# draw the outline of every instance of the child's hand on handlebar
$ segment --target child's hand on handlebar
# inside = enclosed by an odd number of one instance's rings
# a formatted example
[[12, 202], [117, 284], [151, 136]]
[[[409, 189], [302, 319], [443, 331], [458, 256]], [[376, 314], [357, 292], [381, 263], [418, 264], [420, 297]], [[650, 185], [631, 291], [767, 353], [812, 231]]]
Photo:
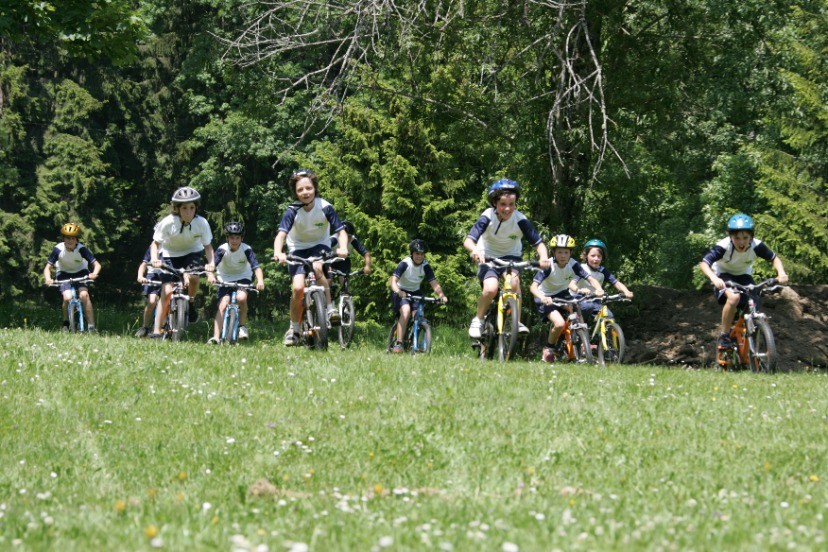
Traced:
[[274, 257], [273, 258], [275, 262], [282, 264], [286, 262], [287, 260], [287, 255], [283, 252], [276, 252], [278, 253], [274, 253]]

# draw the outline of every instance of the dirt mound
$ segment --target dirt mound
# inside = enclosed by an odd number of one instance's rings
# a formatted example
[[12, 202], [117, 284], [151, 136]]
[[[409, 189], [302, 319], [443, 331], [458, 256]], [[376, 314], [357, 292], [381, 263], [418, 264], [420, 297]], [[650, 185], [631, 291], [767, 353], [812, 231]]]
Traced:
[[[628, 345], [625, 362], [670, 365], [711, 366], [715, 364], [715, 350], [718, 327], [722, 310], [717, 305], [711, 291], [683, 291], [656, 287], [636, 286], [634, 303], [619, 306], [613, 305], [613, 309], [624, 330]], [[785, 371], [819, 368], [828, 368], [828, 345], [825, 340], [825, 331], [828, 324], [828, 285], [796, 286], [785, 288], [780, 293], [763, 296], [761, 300], [762, 308], [770, 317], [779, 356], [779, 369]]]

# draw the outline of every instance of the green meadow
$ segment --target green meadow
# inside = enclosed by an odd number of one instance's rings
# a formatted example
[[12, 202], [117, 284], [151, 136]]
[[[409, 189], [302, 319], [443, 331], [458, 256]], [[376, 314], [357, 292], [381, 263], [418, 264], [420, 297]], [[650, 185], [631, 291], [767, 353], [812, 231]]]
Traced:
[[0, 548], [7, 550], [445, 550], [801, 550], [824, 549], [828, 502], [828, 378], [825, 373], [762, 375], [641, 366], [588, 367], [537, 362], [484, 363], [473, 358], [460, 330], [440, 328], [432, 356], [386, 355], [379, 328], [350, 350], [319, 353], [280, 345], [281, 333], [262, 331], [238, 347], [207, 347], [205, 329], [188, 343], [155, 343], [119, 335], [72, 336], [36, 328], [0, 329]]

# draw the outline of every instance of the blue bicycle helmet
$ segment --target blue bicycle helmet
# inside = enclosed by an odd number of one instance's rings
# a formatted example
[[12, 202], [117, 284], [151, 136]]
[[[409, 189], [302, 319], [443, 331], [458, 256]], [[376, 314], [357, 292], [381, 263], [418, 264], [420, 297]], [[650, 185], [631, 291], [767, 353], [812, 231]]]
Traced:
[[598, 239], [591, 239], [585, 243], [583, 247], [584, 253], [593, 247], [597, 247], [601, 249], [604, 261], [608, 256], [608, 251], [607, 247], [604, 242]]
[[490, 204], [494, 205], [501, 195], [508, 193], [514, 193], [519, 199], [520, 189], [519, 184], [515, 181], [506, 178], [495, 181], [488, 189], [487, 198]]
[[738, 213], [729, 218], [727, 227], [729, 233], [741, 231], [747, 231], [753, 234], [755, 230], [754, 220], [748, 215], [742, 213]]

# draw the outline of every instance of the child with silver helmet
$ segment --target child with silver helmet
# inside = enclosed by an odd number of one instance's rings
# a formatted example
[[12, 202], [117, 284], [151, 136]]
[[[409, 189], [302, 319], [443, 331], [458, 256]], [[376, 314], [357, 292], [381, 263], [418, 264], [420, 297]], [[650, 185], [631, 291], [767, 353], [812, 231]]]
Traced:
[[728, 334], [741, 301], [746, 304], [747, 300], [742, 294], [727, 288], [725, 282], [730, 281], [743, 285], [753, 284], [752, 272], [754, 262], [758, 257], [770, 261], [777, 274], [777, 279], [780, 284], [785, 284], [789, 281], [782, 261], [766, 244], [755, 238], [755, 224], [753, 218], [743, 213], [738, 213], [730, 217], [727, 226], [728, 236], [716, 243], [699, 264], [699, 268], [710, 280], [714, 287], [714, 294], [719, 304], [723, 304], [718, 349], [723, 350], [731, 348], [732, 344]]
[[443, 292], [441, 286], [425, 256], [428, 250], [428, 243], [421, 239], [415, 239], [409, 245], [410, 255], [402, 260], [395, 269], [389, 281], [389, 286], [391, 290], [390, 297], [394, 319], [397, 319], [397, 335], [396, 342], [391, 351], [393, 353], [402, 353], [405, 333], [412, 310], [409, 295], [419, 295], [422, 282], [426, 280], [443, 303], [447, 303], [447, 297]]
[[[208, 263], [203, 267], [207, 272], [212, 271], [214, 267], [212, 263], [214, 252], [212, 245], [212, 232], [206, 219], [196, 213], [201, 197], [198, 191], [191, 187], [185, 186], [177, 189], [171, 197], [171, 213], [158, 222], [154, 230], [152, 243], [150, 245], [151, 260], [149, 264], [158, 269], [164, 262], [178, 269], [201, 265], [203, 255], [207, 255]], [[156, 310], [153, 332], [149, 337], [156, 338], [162, 337], [161, 328], [167, 313], [168, 307], [166, 297], [172, 292], [172, 284], [168, 275], [162, 274], [162, 289], [161, 302], [162, 308]], [[198, 315], [193, 303], [199, 288], [199, 278], [185, 275], [190, 301], [189, 313], [191, 322], [195, 321]]]

